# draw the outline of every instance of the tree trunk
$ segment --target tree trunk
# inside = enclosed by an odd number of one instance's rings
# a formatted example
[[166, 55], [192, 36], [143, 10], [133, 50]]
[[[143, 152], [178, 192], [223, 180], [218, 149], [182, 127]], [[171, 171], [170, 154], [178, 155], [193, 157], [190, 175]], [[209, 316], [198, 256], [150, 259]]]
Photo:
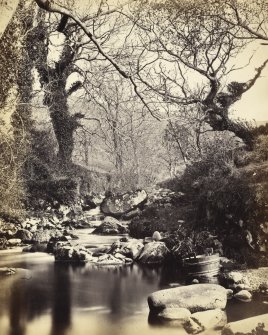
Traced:
[[67, 97], [65, 90], [65, 80], [56, 80], [56, 77], [53, 83], [51, 91], [50, 90], [48, 94], [49, 104], [49, 109], [53, 127], [54, 131], [58, 144], [58, 157], [59, 167], [64, 170], [64, 169], [68, 169], [72, 161], [72, 154], [74, 147], [74, 133], [78, 125], [75, 117], [71, 115], [68, 110]]
[[229, 117], [224, 115], [222, 117], [222, 115], [211, 112], [208, 119], [207, 118], [207, 123], [211, 126], [214, 131], [229, 131], [233, 133], [245, 143], [249, 150], [251, 150], [253, 146], [254, 136], [253, 134], [247, 125], [242, 123], [243, 122], [237, 122], [233, 120], [229, 119]]
[[[64, 171], [71, 165], [72, 159], [72, 154], [74, 147], [74, 133], [79, 125], [78, 117], [70, 115], [68, 108], [68, 93], [66, 90], [66, 83], [69, 76], [72, 72], [72, 66], [75, 52], [67, 40], [66, 42], [65, 40], [59, 61], [55, 63], [53, 67], [49, 64], [48, 54], [49, 50], [49, 44], [48, 40], [49, 32], [47, 28], [44, 24], [44, 18], [40, 14], [38, 26], [32, 31], [31, 42], [36, 45], [36, 53], [33, 53], [32, 56], [39, 74], [41, 84], [44, 91], [44, 104], [48, 107], [54, 131], [58, 145], [58, 158], [59, 168]], [[64, 29], [67, 22], [65, 19]]]

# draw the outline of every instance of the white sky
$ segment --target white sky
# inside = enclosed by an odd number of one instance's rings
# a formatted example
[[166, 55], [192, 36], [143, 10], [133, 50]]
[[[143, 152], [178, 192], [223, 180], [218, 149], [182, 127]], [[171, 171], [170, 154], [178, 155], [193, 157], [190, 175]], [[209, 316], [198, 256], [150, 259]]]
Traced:
[[[236, 103], [233, 108], [233, 116], [238, 118], [242, 118], [247, 120], [266, 121], [268, 122], [268, 63], [263, 71], [261, 76], [250, 90], [243, 95], [241, 100]], [[244, 69], [237, 72], [233, 72], [232, 76], [230, 76], [230, 79], [243, 82], [248, 80], [254, 76], [254, 70], [262, 64], [264, 60], [268, 58], [268, 46], [257, 46], [257, 42], [251, 49], [256, 50], [255, 55], [252, 59], [250, 64]], [[251, 54], [251, 50], [247, 49], [240, 59], [236, 60], [236, 64], [247, 64], [249, 58]]]

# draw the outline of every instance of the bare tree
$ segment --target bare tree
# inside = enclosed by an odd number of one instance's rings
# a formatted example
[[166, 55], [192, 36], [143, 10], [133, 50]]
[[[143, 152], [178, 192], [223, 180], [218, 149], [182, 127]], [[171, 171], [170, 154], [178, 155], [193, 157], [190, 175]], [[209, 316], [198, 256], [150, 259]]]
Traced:
[[[66, 14], [65, 6], [57, 10], [58, 6], [53, 3], [51, 6], [46, 2], [45, 8], [50, 12], [61, 13], [54, 16], [48, 15], [44, 12], [39, 12], [39, 22], [29, 38], [34, 45], [35, 54], [33, 54], [33, 60], [39, 73], [40, 80], [44, 93], [44, 104], [48, 107], [58, 144], [58, 157], [61, 168], [67, 168], [71, 163], [74, 146], [74, 135], [76, 131], [81, 125], [80, 120], [85, 116], [82, 110], [72, 114], [69, 108], [68, 99], [81, 88], [83, 88], [83, 84], [81, 80], [87, 80], [90, 75], [90, 71], [88, 63], [93, 62], [99, 71], [106, 69], [111, 64], [114, 68], [113, 63], [106, 54], [109, 49], [108, 43], [113, 36], [117, 31], [117, 26], [121, 23], [114, 17], [108, 22], [109, 15], [113, 15], [114, 11], [107, 11], [104, 14], [102, 6], [106, 6], [103, 2], [89, 15], [84, 15], [83, 19], [78, 19], [74, 20], [71, 12]], [[61, 36], [62, 42], [61, 50], [59, 59], [52, 62], [50, 58], [50, 49], [54, 47], [50, 37], [54, 34]], [[90, 28], [94, 31], [94, 35], [88, 32]], [[54, 5], [56, 8], [54, 12]], [[72, 81], [71, 85], [68, 84]]]
[[[229, 130], [242, 139], [249, 147], [252, 145], [253, 137], [248, 125], [232, 120], [229, 115], [230, 108], [256, 83], [268, 61], [266, 60], [258, 66], [252, 78], [246, 82], [234, 82], [225, 83], [228, 74], [243, 67], [239, 65], [232, 67], [231, 63], [248, 45], [253, 37], [249, 39], [243, 34], [245, 30], [249, 33], [253, 12], [249, 12], [246, 23], [237, 22], [235, 24], [219, 14], [213, 15], [208, 13], [216, 13], [213, 9], [214, 1], [186, 1], [167, 1], [163, 3], [149, 3], [140, 7], [134, 12], [133, 19], [139, 14], [139, 21], [138, 25], [140, 38], [143, 48], [139, 55], [137, 63], [137, 75], [141, 83], [163, 99], [167, 104], [173, 104], [179, 109], [183, 106], [192, 106], [203, 111], [203, 118], [214, 130], [219, 131]], [[265, 26], [259, 17], [260, 22], [255, 31], [255, 39], [259, 30], [264, 30]], [[228, 11], [229, 6], [221, 1], [221, 7]], [[261, 4], [254, 4], [260, 9]]]
[[102, 75], [102, 83], [98, 77], [94, 84], [92, 80], [84, 83], [87, 93], [88, 98], [95, 110], [91, 113], [91, 117], [85, 119], [94, 120], [98, 128], [98, 138], [102, 143], [105, 150], [117, 173], [121, 175], [125, 174], [127, 170], [131, 168], [133, 176], [139, 177], [139, 166], [138, 141], [142, 141], [141, 134], [141, 129], [145, 121], [145, 117], [141, 103], [136, 98], [134, 93], [131, 88], [124, 86], [124, 81], [115, 73]]
[[239, 39], [258, 40], [263, 44], [267, 44], [268, 38], [267, 23], [268, 25], [268, 6], [267, 1], [263, 0], [259, 0], [255, 2], [250, 2], [243, 0], [228, 0], [224, 2], [217, 0], [212, 0], [211, 4], [214, 10], [210, 12], [207, 12], [207, 15], [213, 17], [217, 16], [221, 20], [222, 20], [232, 27], [234, 28], [238, 28], [236, 38]]

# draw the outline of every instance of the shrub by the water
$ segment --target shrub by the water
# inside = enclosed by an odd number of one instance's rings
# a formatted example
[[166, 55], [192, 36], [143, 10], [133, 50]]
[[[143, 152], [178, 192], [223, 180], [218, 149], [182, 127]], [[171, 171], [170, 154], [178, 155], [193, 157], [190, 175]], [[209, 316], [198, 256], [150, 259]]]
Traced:
[[[175, 251], [178, 256], [182, 256], [188, 252], [201, 252], [206, 247], [213, 247], [224, 253], [224, 255], [254, 267], [263, 265], [263, 257], [260, 257], [260, 252], [268, 252], [266, 227], [265, 223], [268, 219], [268, 189], [267, 185], [268, 167], [264, 142], [265, 138], [261, 137], [255, 146], [255, 150], [247, 154], [252, 162], [253, 156], [256, 163], [247, 163], [245, 167], [238, 168], [234, 161], [246, 153], [242, 148], [235, 152], [230, 154], [228, 147], [215, 146], [211, 145], [201, 159], [192, 163], [187, 166], [183, 175], [173, 181], [168, 181], [168, 185], [175, 191], [184, 192], [184, 203], [169, 208], [165, 217], [163, 209], [156, 208], [143, 213], [140, 219], [132, 220], [130, 232], [140, 237], [149, 236], [155, 230], [171, 232], [165, 242]], [[214, 239], [199, 238], [204, 230], [208, 232]], [[178, 225], [178, 220], [184, 219], [180, 228]], [[181, 215], [183, 208], [187, 209]]]

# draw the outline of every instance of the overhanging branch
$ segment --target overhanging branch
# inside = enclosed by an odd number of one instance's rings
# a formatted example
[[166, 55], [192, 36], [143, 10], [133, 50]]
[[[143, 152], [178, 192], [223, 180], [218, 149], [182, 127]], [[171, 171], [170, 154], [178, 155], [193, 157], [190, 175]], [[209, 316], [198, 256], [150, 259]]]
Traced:
[[61, 7], [52, 0], [35, 0], [38, 6], [46, 11], [51, 12], [57, 13], [70, 18], [82, 29], [85, 34], [93, 43], [96, 47], [98, 51], [115, 69], [122, 77], [129, 80], [132, 85], [135, 92], [138, 97], [153, 117], [160, 120], [154, 113], [148, 105], [138, 90], [137, 84], [135, 82], [132, 76], [130, 75], [115, 62], [102, 48], [94, 36], [80, 19], [74, 15], [66, 8]]

